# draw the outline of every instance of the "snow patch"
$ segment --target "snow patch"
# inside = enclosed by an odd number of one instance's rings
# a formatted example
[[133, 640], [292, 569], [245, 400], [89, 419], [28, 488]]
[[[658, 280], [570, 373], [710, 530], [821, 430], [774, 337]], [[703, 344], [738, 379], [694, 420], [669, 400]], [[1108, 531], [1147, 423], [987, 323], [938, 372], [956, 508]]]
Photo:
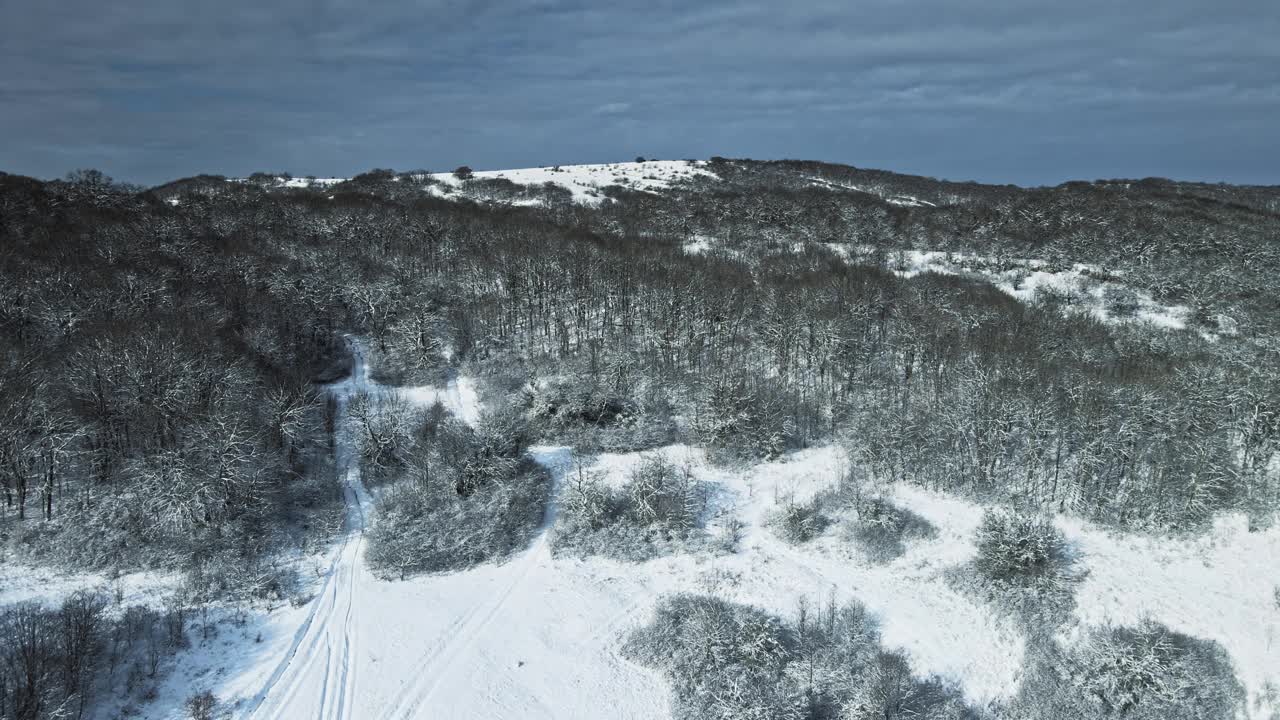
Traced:
[[995, 287], [1024, 303], [1031, 304], [1054, 298], [1062, 302], [1064, 311], [1088, 314], [1106, 324], [1139, 323], [1166, 330], [1184, 330], [1191, 311], [1184, 305], [1162, 305], [1147, 292], [1113, 280], [1121, 273], [1109, 272], [1097, 265], [1080, 263], [1060, 267], [1038, 259], [998, 258], [973, 254], [936, 251], [906, 250], [890, 253], [889, 267], [897, 276], [909, 278], [928, 272], [941, 274], [974, 276], [992, 283]]
[[683, 249], [686, 254], [695, 255], [703, 254], [707, 252], [711, 249], [714, 238], [708, 236], [695, 234], [688, 239], [683, 245]]
[[[598, 205], [604, 201], [603, 188], [613, 185], [619, 185], [632, 190], [657, 192], [671, 188], [675, 184], [699, 177], [718, 179], [717, 175], [706, 169], [706, 161], [685, 161], [656, 160], [641, 162], [577, 165], [502, 170], [476, 171], [471, 174], [474, 179], [506, 179], [518, 185], [537, 186], [549, 183], [570, 191], [574, 202], [590, 205]], [[447, 197], [458, 192], [466, 194], [466, 182], [452, 173], [435, 173], [430, 176], [440, 184], [428, 186], [430, 192]], [[441, 192], [446, 186], [449, 192]]]
[[897, 194], [887, 193], [883, 188], [862, 186], [839, 183], [811, 176], [810, 181], [814, 184], [832, 189], [854, 191], [879, 197], [889, 204], [904, 207], [937, 207], [936, 203], [905, 194]]
[[1085, 626], [1116, 624], [1134, 625], [1147, 617], [1182, 633], [1219, 642], [1231, 656], [1237, 675], [1248, 691], [1251, 717], [1269, 718], [1280, 706], [1267, 707], [1264, 690], [1268, 684], [1280, 688], [1280, 583], [1280, 526], [1252, 533], [1245, 515], [1220, 516], [1209, 533], [1188, 539], [1114, 533], [1077, 519], [1059, 518], [1056, 524], [1082, 554], [1088, 573], [1076, 592], [1076, 615]]

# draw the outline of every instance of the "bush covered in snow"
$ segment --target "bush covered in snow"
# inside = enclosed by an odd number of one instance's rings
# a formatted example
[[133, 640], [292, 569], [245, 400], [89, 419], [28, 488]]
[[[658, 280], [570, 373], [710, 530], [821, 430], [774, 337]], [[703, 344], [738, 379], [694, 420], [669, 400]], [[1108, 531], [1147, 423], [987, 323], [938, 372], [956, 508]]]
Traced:
[[831, 520], [823, 511], [822, 503], [817, 498], [804, 502], [787, 501], [767, 518], [767, 522], [783, 540], [791, 544], [801, 544], [818, 536], [831, 524]]
[[552, 541], [555, 551], [586, 555], [598, 554], [620, 559], [643, 560], [670, 552], [701, 536], [702, 516], [706, 501], [706, 489], [687, 467], [679, 467], [659, 454], [645, 455], [638, 466], [631, 471], [625, 484], [618, 488], [611, 487], [602, 478], [579, 465], [566, 480], [561, 496], [559, 514]]
[[561, 377], [525, 387], [521, 394], [534, 432], [549, 442], [566, 442], [586, 451], [629, 452], [654, 448], [670, 443], [676, 431], [666, 397], [648, 381], [637, 382], [633, 371], [625, 362], [613, 362], [600, 372], [582, 372], [570, 377]]
[[834, 487], [820, 491], [807, 501], [799, 502], [789, 497], [783, 500], [780, 508], [767, 517], [767, 522], [782, 539], [792, 544], [804, 543], [820, 535], [831, 525], [841, 525], [842, 533], [876, 562], [886, 562], [901, 555], [905, 550], [905, 543], [911, 539], [932, 537], [937, 531], [928, 521], [908, 509], [895, 504], [881, 492], [864, 488], [851, 479]]
[[1075, 569], [1064, 537], [1048, 517], [1024, 515], [1008, 511], [987, 510], [976, 533], [977, 552], [970, 570], [960, 569], [951, 576], [960, 587], [980, 596], [1016, 618], [1036, 634], [1044, 633], [1064, 620], [1073, 606], [1074, 585], [1081, 578]]
[[1065, 539], [1048, 518], [1024, 516], [1009, 512], [987, 511], [977, 532], [977, 552], [975, 566], [984, 577], [995, 582], [1023, 586], [1034, 585], [1054, 580], [1068, 563]]
[[892, 502], [882, 495], [871, 493], [859, 493], [853, 500], [854, 515], [846, 521], [846, 534], [873, 560], [879, 562], [889, 561], [902, 555], [905, 550], [905, 541], [933, 537], [937, 532], [935, 527], [922, 517], [908, 509]]
[[516, 417], [506, 412], [487, 417], [478, 430], [452, 419], [443, 422], [424, 442], [417, 471], [386, 489], [376, 504], [376, 518], [368, 533], [367, 560], [374, 569], [388, 576], [457, 569], [508, 556], [528, 544], [543, 520], [550, 486], [548, 472], [525, 454], [527, 440]]
[[1048, 720], [1074, 720], [1081, 718], [1147, 720], [1215, 720], [1238, 717], [1246, 698], [1226, 651], [1217, 643], [1180, 634], [1151, 621], [1132, 627], [1097, 628], [1089, 631], [1081, 641], [1066, 647], [1051, 639], [1030, 650], [1026, 679], [1011, 708], [1017, 715]]
[[937, 680], [915, 678], [905, 656], [882, 649], [876, 624], [861, 605], [852, 603], [839, 607], [832, 601], [816, 611], [802, 601], [794, 618], [785, 621], [757, 609], [706, 596], [682, 594], [661, 600], [652, 623], [634, 632], [623, 647], [626, 655], [639, 663], [661, 670], [672, 684], [674, 716], [682, 718], [727, 720], [742, 718], [805, 720], [844, 718], [851, 720], [911, 718], [957, 719], [971, 716], [955, 691]]

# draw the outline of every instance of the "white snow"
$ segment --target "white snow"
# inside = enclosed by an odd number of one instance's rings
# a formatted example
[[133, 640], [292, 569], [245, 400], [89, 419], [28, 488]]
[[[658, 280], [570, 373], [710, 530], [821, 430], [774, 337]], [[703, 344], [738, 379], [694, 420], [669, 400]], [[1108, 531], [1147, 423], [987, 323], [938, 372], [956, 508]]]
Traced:
[[910, 195], [888, 193], [880, 186], [862, 186], [839, 183], [816, 177], [811, 177], [810, 181], [815, 184], [826, 187], [839, 190], [849, 190], [877, 196], [891, 204], [904, 207], [937, 207], [936, 203], [924, 200]]
[[1176, 631], [1221, 643], [1233, 660], [1238, 676], [1250, 694], [1251, 717], [1274, 718], [1280, 705], [1267, 706], [1263, 691], [1268, 684], [1280, 690], [1280, 575], [1280, 526], [1251, 533], [1244, 515], [1229, 515], [1218, 518], [1211, 532], [1194, 538], [1164, 538], [1110, 533], [1079, 520], [1059, 518], [1058, 525], [1084, 556], [1088, 574], [1076, 591], [1077, 615], [1085, 625], [1134, 624], [1148, 617]]
[[[882, 566], [868, 561], [833, 529], [802, 547], [785, 545], [764, 522], [788, 497], [802, 500], [835, 482], [848, 462], [835, 447], [809, 449], [742, 470], [710, 465], [701, 449], [679, 445], [656, 451], [689, 468], [711, 488], [707, 519], [710, 533], [734, 516], [745, 524], [737, 553], [725, 555], [702, 551], [635, 563], [551, 556], [547, 529], [554, 523], [555, 505], [549, 507], [540, 533], [530, 547], [504, 563], [401, 581], [378, 580], [364, 568], [363, 530], [371, 507], [345, 428], [339, 430], [339, 467], [344, 470], [348, 507], [346, 531], [332, 553], [298, 562], [313, 568], [314, 599], [301, 607], [258, 608], [243, 628], [221, 623], [218, 635], [183, 653], [153, 702], [138, 709], [140, 718], [182, 718], [181, 702], [196, 689], [210, 688], [238, 718], [669, 718], [667, 686], [661, 677], [620, 657], [619, 647], [629, 630], [648, 621], [659, 597], [675, 591], [707, 592], [782, 614], [794, 613], [799, 600], [856, 599], [876, 613], [886, 645], [907, 652], [917, 673], [939, 675], [959, 685], [970, 702], [985, 704], [1013, 694], [1021, 677], [1024, 639], [1014, 625], [994, 615], [984, 603], [954, 590], [945, 574], [970, 559], [982, 506], [908, 485], [890, 488], [891, 497], [937, 526], [937, 536], [911, 542], [903, 556]], [[1280, 582], [1280, 528], [1249, 533], [1242, 518], [1230, 516], [1201, 538], [1167, 539], [1119, 534], [1068, 517], [1057, 520], [1076, 550], [1085, 577], [1077, 591], [1077, 637], [1083, 627], [1151, 618], [1180, 631], [1221, 642], [1230, 654], [1251, 697], [1251, 717], [1270, 717], [1262, 697], [1267, 683], [1280, 684], [1280, 659], [1276, 645], [1280, 611], [1272, 594]], [[401, 390], [414, 403], [442, 402], [470, 423], [481, 414], [473, 381], [463, 375], [437, 387]], [[37, 597], [51, 601], [75, 588], [74, 582], [4, 566], [0, 601]], [[643, 453], [604, 454], [586, 462], [612, 484], [622, 484]], [[355, 392], [385, 393], [371, 381], [357, 344], [355, 374], [333, 388], [342, 403]], [[573, 460], [567, 448], [535, 447], [531, 454], [552, 471], [558, 485]], [[158, 596], [166, 578], [141, 575], [124, 579], [127, 597]]]
[[279, 181], [284, 187], [297, 188], [325, 188], [346, 181], [346, 178], [280, 178]]
[[711, 249], [714, 238], [708, 236], [695, 234], [688, 239], [683, 245], [683, 249], [686, 254], [697, 255], [706, 253]]
[[[476, 171], [472, 174], [475, 179], [505, 179], [519, 185], [539, 186], [550, 183], [569, 190], [575, 202], [594, 205], [603, 202], [602, 188], [612, 185], [620, 185], [633, 190], [652, 192], [668, 189], [674, 184], [697, 177], [717, 178], [706, 166], [706, 161], [653, 160], [642, 162], [576, 165], [500, 170]], [[449, 193], [443, 193], [445, 197], [457, 192], [465, 193], [465, 182], [451, 173], [435, 173], [431, 177], [449, 188]], [[441, 186], [433, 185], [428, 188], [435, 194], [441, 194]]]
[[[597, 206], [606, 200], [602, 190], [610, 185], [619, 185], [636, 191], [659, 192], [696, 177], [719, 179], [707, 166], [707, 161], [673, 160], [651, 160], [642, 162], [571, 165], [495, 170], [473, 171], [473, 179], [505, 179], [522, 186], [540, 186], [549, 183], [570, 191], [573, 202]], [[409, 175], [412, 180], [423, 182], [429, 178], [436, 181], [425, 186], [426, 193], [445, 198], [471, 197], [467, 183], [452, 172]], [[299, 178], [279, 176], [272, 179], [279, 187], [324, 189], [347, 180], [347, 178]], [[535, 198], [512, 201], [518, 205], [535, 205], [541, 202]], [[231, 178], [230, 182], [252, 182], [250, 178]], [[396, 175], [393, 180], [400, 181], [402, 176]], [[472, 199], [488, 199], [478, 195]]]
[[474, 426], [480, 421], [480, 406], [473, 378], [453, 374], [443, 387], [425, 386], [398, 388], [393, 391], [400, 394], [412, 403], [420, 407], [426, 407], [438, 401], [454, 415], [468, 424]]
[[[1184, 330], [1190, 310], [1183, 305], [1162, 305], [1147, 292], [1110, 279], [1120, 273], [1108, 273], [1100, 266], [1077, 262], [1069, 266], [1055, 266], [1042, 260], [1022, 258], [997, 258], [972, 254], [935, 251], [908, 250], [890, 253], [890, 269], [901, 277], [914, 277], [926, 272], [975, 276], [989, 281], [997, 288], [1022, 302], [1030, 304], [1053, 295], [1064, 301], [1066, 311], [1087, 313], [1106, 323], [1136, 322], [1167, 330]], [[1120, 302], [1128, 307], [1128, 312], [1118, 312]]]
[[46, 567], [34, 567], [18, 563], [0, 564], [0, 606], [30, 601], [51, 605], [61, 602], [65, 597], [78, 590], [99, 589], [111, 595], [113, 600], [118, 593], [123, 605], [156, 605], [166, 592], [172, 592], [177, 586], [177, 579], [172, 576], [151, 572], [127, 573], [114, 578], [102, 573], [72, 573], [58, 572]]

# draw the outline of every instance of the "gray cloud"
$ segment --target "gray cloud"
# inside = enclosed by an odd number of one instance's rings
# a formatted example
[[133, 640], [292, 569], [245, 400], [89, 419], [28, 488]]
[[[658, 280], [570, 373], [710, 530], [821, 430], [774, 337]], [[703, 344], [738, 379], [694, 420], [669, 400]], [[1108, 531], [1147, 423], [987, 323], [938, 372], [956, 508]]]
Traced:
[[1242, 182], [1280, 183], [1280, 143], [1272, 126], [1280, 108], [1280, 14], [1274, 3], [1238, 0], [1169, 0], [1156, 6], [1097, 0], [1049, 3], [1002, 0], [958, 4], [949, 0], [779, 3], [766, 0], [701, 3], [400, 0], [369, 5], [342, 0], [198, 3], [191, 0], [64, 1], [0, 5], [0, 169], [49, 177], [79, 166], [97, 166], [125, 180], [156, 182], [199, 172], [242, 174], [261, 169], [286, 169], [298, 174], [345, 175], [372, 167], [493, 167], [691, 156], [807, 157], [954, 178], [1035, 184], [1073, 178], [1156, 175]]

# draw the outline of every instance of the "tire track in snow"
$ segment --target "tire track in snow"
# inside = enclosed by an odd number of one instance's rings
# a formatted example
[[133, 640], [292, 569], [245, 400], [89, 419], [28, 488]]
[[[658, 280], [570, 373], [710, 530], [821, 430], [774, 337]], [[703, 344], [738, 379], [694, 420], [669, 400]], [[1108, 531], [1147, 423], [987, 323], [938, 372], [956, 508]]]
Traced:
[[[343, 538], [322, 584], [318, 598], [294, 637], [285, 655], [260, 691], [254, 695], [244, 717], [271, 719], [312, 716], [325, 720], [342, 720], [349, 717], [355, 694], [355, 617], [366, 517], [363, 507], [368, 498], [361, 481], [358, 461], [355, 457], [350, 427], [344, 422], [336, 432], [338, 460], [344, 467], [344, 498], [346, 509]], [[351, 395], [369, 390], [368, 370], [363, 350], [355, 339], [347, 339], [353, 360], [352, 377], [330, 388], [337, 399], [339, 418], [345, 418], [345, 410]]]
[[533, 568], [540, 564], [549, 564], [551, 559], [547, 535], [555, 520], [557, 491], [567, 463], [568, 453], [563, 449], [532, 450], [535, 460], [547, 468], [551, 477], [544, 516], [533, 543], [519, 558], [519, 570], [511, 581], [484, 609], [471, 611], [461, 621], [450, 626], [455, 632], [446, 631], [442, 641], [415, 664], [418, 669], [415, 681], [400, 692], [386, 717], [399, 718], [425, 717], [424, 712], [429, 713], [427, 705], [444, 681], [460, 670], [456, 661], [459, 654], [472, 647], [517, 590], [523, 586]]

